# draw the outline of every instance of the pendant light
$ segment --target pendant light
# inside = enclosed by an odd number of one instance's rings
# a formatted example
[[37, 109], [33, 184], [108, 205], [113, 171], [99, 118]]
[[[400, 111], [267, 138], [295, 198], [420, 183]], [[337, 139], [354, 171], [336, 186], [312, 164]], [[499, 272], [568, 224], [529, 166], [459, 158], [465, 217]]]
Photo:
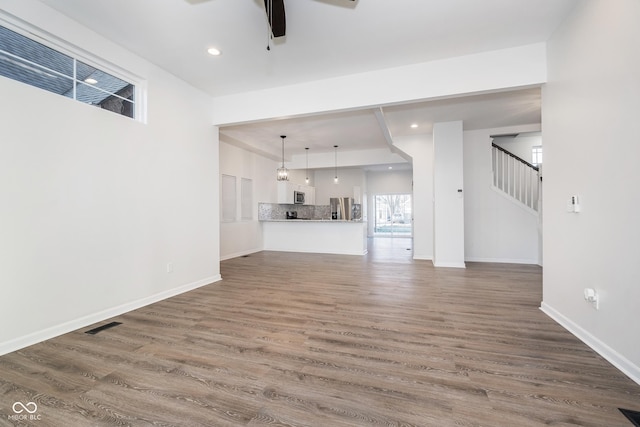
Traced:
[[334, 145], [335, 155], [335, 170], [334, 183], [337, 184], [338, 182], [337, 165], [337, 151], [338, 145]]
[[282, 165], [281, 167], [277, 169], [277, 180], [280, 181], [288, 181], [289, 178], [288, 171], [285, 167], [284, 162], [285, 162], [284, 155], [284, 140], [286, 137], [286, 135], [281, 135], [282, 143]]
[[308, 184], [309, 184], [309, 174], [308, 157], [308, 153], [309, 147], [305, 147], [306, 157], [306, 176], [305, 183]]

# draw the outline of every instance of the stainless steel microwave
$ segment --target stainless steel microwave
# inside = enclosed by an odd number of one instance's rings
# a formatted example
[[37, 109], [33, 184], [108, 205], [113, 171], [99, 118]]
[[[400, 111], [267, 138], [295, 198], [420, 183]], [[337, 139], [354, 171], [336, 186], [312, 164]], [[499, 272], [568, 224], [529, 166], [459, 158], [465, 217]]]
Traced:
[[297, 204], [304, 204], [305, 202], [305, 193], [303, 192], [298, 191], [294, 191], [294, 203]]

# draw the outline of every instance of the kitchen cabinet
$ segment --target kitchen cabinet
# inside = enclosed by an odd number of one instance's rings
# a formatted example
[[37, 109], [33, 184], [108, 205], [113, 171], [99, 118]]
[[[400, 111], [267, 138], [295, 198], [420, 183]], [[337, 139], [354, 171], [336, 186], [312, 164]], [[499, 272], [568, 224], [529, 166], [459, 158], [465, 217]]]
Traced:
[[294, 192], [297, 191], [305, 193], [305, 205], [315, 205], [315, 188], [311, 186], [296, 184], [289, 181], [279, 181], [277, 184], [277, 203], [284, 204], [294, 204]]
[[288, 181], [278, 181], [277, 186], [278, 184], [277, 192], [278, 198], [277, 202], [283, 204], [294, 204], [294, 199], [293, 201], [294, 193], [293, 184]]
[[315, 199], [315, 187], [308, 186], [304, 186], [306, 187], [304, 191], [305, 193], [305, 205], [314, 205], [316, 204]]

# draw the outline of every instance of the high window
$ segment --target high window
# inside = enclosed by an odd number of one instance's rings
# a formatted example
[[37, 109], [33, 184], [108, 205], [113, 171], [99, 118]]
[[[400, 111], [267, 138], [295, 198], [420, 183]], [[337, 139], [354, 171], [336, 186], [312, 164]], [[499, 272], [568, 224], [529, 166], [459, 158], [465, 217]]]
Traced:
[[537, 166], [541, 164], [542, 164], [542, 147], [541, 145], [539, 146], [533, 146], [532, 149], [532, 164], [536, 165]]
[[8, 28], [0, 25], [0, 75], [15, 80], [125, 116], [132, 118], [136, 118], [135, 85], [80, 60], [73, 56], [64, 53], [47, 46]]

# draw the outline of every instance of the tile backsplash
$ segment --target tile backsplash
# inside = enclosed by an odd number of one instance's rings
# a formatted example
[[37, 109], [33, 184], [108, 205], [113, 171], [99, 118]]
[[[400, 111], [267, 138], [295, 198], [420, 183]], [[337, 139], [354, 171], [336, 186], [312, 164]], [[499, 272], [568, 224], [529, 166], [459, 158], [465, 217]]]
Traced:
[[331, 219], [330, 205], [311, 205], [289, 204], [259, 203], [258, 210], [258, 220], [275, 220], [286, 219], [286, 211], [293, 211], [297, 212], [297, 217], [303, 219]]

